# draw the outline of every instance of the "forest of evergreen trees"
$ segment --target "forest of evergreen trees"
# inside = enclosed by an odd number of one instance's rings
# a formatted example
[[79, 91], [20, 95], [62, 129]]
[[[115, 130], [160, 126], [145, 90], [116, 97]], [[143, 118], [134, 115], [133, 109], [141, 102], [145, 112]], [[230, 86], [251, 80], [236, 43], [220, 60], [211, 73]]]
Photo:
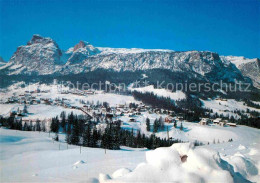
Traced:
[[[73, 113], [69, 114], [67, 120], [62, 112], [61, 117], [61, 123], [55, 118], [53, 119], [51, 131], [57, 133], [57, 128], [60, 124], [66, 136], [66, 141], [68, 144], [81, 145], [87, 147], [99, 147], [107, 149], [120, 149], [120, 146], [136, 147], [141, 148], [145, 147], [149, 149], [153, 149], [159, 147], [169, 146], [175, 143], [180, 142], [179, 140], [165, 139], [158, 138], [154, 134], [148, 137], [138, 131], [130, 130], [132, 131], [125, 130], [121, 128], [121, 120], [114, 121], [110, 121], [110, 122], [106, 120], [106, 127], [103, 129], [97, 129], [95, 121], [79, 119], [77, 115], [73, 115]], [[62, 121], [67, 121], [66, 125], [63, 125]]]
[[[58, 116], [52, 119], [50, 127], [50, 131], [56, 133], [54, 140], [59, 140], [59, 132], [62, 131], [66, 134], [66, 142], [69, 144], [78, 145], [88, 147], [95, 147], [115, 150], [120, 149], [120, 146], [126, 146], [136, 148], [143, 148], [154, 149], [160, 147], [165, 147], [170, 146], [174, 143], [178, 143], [182, 141], [175, 139], [163, 139], [156, 137], [154, 133], [148, 137], [138, 131], [133, 130], [129, 131], [121, 128], [121, 120], [106, 122], [105, 129], [96, 129], [96, 122], [89, 120], [84, 119], [72, 113], [66, 116], [65, 112], [61, 112], [59, 120]], [[22, 123], [22, 119], [17, 121], [14, 117], [7, 118], [0, 118], [0, 125], [8, 128], [13, 129], [27, 131], [46, 131], [45, 123], [40, 123], [39, 121], [35, 123]]]

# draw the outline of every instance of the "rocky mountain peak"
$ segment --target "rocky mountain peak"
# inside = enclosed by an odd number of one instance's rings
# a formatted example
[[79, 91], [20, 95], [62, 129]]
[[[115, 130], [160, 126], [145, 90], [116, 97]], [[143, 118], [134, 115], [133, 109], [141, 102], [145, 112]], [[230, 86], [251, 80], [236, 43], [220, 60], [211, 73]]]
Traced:
[[211, 81], [226, 80], [230, 81], [243, 80], [243, 76], [250, 77], [257, 87], [260, 85], [259, 76], [259, 59], [247, 59], [238, 57], [226, 56], [220, 56], [216, 53], [208, 51], [184, 51], [162, 50], [131, 49], [117, 48], [97, 48], [85, 41], [81, 41], [66, 51], [62, 52], [61, 51], [55, 41], [50, 38], [37, 35], [33, 35], [32, 39], [25, 45], [19, 46], [11, 58], [9, 66], [4, 68], [6, 73], [13, 74], [19, 74], [23, 73], [30, 74], [34, 73], [39, 75], [52, 74], [77, 74], [100, 69], [104, 69], [118, 71], [127, 71], [134, 72], [140, 70], [146, 71], [147, 70], [160, 69], [169, 70], [178, 73], [189, 73], [189, 75], [193, 75], [194, 78], [201, 77]]
[[83, 48], [87, 46], [88, 45], [90, 45], [88, 42], [84, 41], [81, 40], [78, 44], [75, 45], [73, 51], [75, 51], [79, 49], [79, 48]]
[[16, 51], [12, 56], [10, 60], [11, 63], [21, 66], [21, 70], [26, 70], [29, 72], [36, 72], [36, 73], [40, 72], [46, 74], [50, 73], [51, 72], [56, 69], [56, 64], [61, 64], [61, 59], [62, 53], [59, 47], [56, 43], [55, 41], [50, 38], [46, 37], [43, 37], [39, 35], [33, 35], [32, 40], [28, 41], [26, 45], [19, 46]]
[[27, 42], [27, 45], [38, 44], [38, 43], [43, 44], [55, 43], [56, 44], [51, 38], [47, 37], [43, 37], [37, 34], [34, 34], [31, 40]]
[[101, 51], [89, 43], [85, 41], [81, 41], [73, 47], [73, 52], [72, 49], [68, 49], [70, 50], [66, 52], [69, 54], [70, 54], [70, 56], [68, 60], [67, 64], [71, 64], [80, 63], [82, 62], [90, 56], [95, 55], [101, 52]]

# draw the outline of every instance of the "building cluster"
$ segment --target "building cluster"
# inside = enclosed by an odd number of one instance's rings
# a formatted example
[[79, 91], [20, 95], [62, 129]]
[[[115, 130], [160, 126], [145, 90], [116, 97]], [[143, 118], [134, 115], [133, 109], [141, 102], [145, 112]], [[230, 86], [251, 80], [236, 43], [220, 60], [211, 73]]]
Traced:
[[201, 118], [200, 122], [198, 123], [201, 125], [208, 125], [212, 124], [221, 126], [222, 127], [227, 126], [236, 127], [236, 123], [232, 123], [227, 120], [225, 120], [221, 118], [209, 119], [211, 118]]
[[[41, 97], [40, 93], [47, 93], [51, 91], [40, 90], [38, 89], [33, 91], [24, 91], [26, 93], [15, 96], [10, 97], [5, 101], [1, 101], [2, 103], [9, 104], [14, 103], [23, 104], [24, 106], [40, 104], [60, 106], [64, 108], [80, 110], [84, 114], [89, 118], [98, 121], [110, 120], [111, 121], [117, 120], [123, 116], [127, 116], [128, 122], [137, 122], [136, 117], [140, 116], [144, 112], [151, 114], [156, 114], [160, 116], [164, 116], [163, 119], [165, 123], [185, 122], [184, 118], [184, 114], [179, 113], [177, 114], [173, 111], [163, 109], [159, 108], [154, 108], [150, 106], [146, 105], [142, 103], [137, 104], [133, 103], [127, 104], [119, 104], [115, 106], [109, 106], [109, 104], [105, 102], [101, 104], [97, 103], [97, 104], [92, 103], [81, 100], [79, 105], [73, 105], [70, 99], [64, 97], [54, 99]], [[207, 118], [201, 118], [200, 125], [208, 125], [213, 124], [218, 125], [223, 127], [227, 125], [234, 127], [237, 125], [235, 123], [231, 123], [227, 120], [220, 118], [213, 119]], [[96, 94], [95, 91], [87, 90], [67, 90], [59, 92], [62, 94], [85, 95], [92, 95]], [[18, 120], [27, 115], [25, 110], [18, 109], [17, 111], [12, 111], [9, 116], [13, 116]], [[50, 122], [52, 118], [49, 118], [42, 121]], [[32, 120], [30, 122], [37, 122]], [[28, 122], [30, 121], [23, 121]]]

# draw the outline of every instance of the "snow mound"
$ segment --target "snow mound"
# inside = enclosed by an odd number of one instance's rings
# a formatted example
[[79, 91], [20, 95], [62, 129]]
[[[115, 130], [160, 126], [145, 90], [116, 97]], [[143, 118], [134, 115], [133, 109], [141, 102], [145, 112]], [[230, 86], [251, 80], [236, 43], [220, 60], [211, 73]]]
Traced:
[[105, 182], [112, 179], [111, 178], [109, 175], [105, 174], [99, 174], [99, 181], [100, 183]]
[[254, 148], [251, 148], [248, 154], [252, 156], [258, 154], [258, 150]]
[[132, 171], [126, 168], [122, 168], [120, 169], [119, 169], [112, 174], [112, 178], [116, 178], [121, 177], [131, 172]]
[[244, 157], [245, 156], [234, 155], [229, 158], [228, 161], [233, 167], [234, 168], [234, 172], [239, 172], [243, 177], [248, 178], [251, 176], [254, 176], [258, 174], [258, 170], [257, 168], [252, 161]]
[[[164, 147], [155, 149], [155, 150], [146, 152], [146, 158], [147, 162], [138, 165], [131, 173], [127, 173], [123, 170], [119, 170], [113, 173], [116, 174], [119, 172], [123, 172], [127, 174], [117, 177], [101, 174], [100, 173], [99, 180], [101, 182], [233, 182], [233, 179], [229, 171], [225, 170], [223, 162], [224, 162], [216, 151], [200, 147], [195, 149], [194, 146], [188, 143], [185, 144], [175, 144], [170, 147]], [[185, 155], [187, 156], [186, 162], [181, 162], [181, 157]]]
[[238, 150], [242, 150], [246, 149], [246, 147], [240, 144], [238, 148]]

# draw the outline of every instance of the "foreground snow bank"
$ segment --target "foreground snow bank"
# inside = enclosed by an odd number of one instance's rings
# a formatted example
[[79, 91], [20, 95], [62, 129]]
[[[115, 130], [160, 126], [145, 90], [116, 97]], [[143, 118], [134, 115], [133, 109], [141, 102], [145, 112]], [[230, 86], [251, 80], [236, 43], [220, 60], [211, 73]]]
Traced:
[[[99, 178], [99, 182], [236, 182], [238, 181], [247, 182], [246, 177], [247, 177], [245, 172], [250, 172], [256, 175], [257, 169], [252, 168], [252, 164], [247, 161], [246, 167], [240, 164], [246, 162], [240, 158], [241, 159], [231, 159], [236, 165], [234, 170], [233, 166], [226, 161], [221, 158], [218, 152], [204, 147], [199, 147], [195, 148], [192, 144], [185, 143], [187, 144], [175, 144], [170, 147], [159, 148], [152, 151], [146, 152], [146, 163], [142, 163], [137, 166], [133, 171], [122, 169], [117, 171], [111, 176], [103, 174], [100, 174]], [[242, 175], [235, 170], [242, 168]], [[186, 156], [184, 155], [188, 156], [186, 160], [180, 157]]]

